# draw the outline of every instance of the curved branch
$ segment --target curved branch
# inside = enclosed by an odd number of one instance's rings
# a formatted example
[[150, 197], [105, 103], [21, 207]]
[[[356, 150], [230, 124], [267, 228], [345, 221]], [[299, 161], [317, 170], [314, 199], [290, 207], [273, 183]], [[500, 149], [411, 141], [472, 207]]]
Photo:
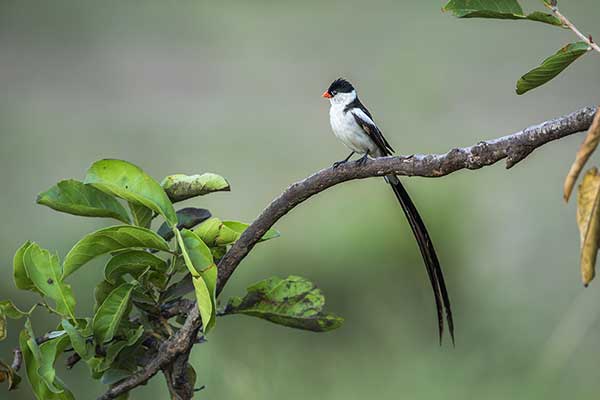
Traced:
[[478, 169], [495, 163], [506, 158], [506, 167], [510, 168], [525, 158], [535, 149], [551, 141], [588, 129], [596, 112], [596, 107], [586, 107], [565, 116], [554, 119], [507, 136], [487, 141], [483, 141], [471, 147], [455, 148], [444, 154], [420, 155], [385, 157], [369, 161], [363, 167], [354, 162], [345, 164], [335, 169], [330, 168], [324, 169], [288, 187], [279, 197], [272, 201], [254, 222], [244, 232], [219, 263], [219, 278], [217, 293], [221, 291], [239, 264], [252, 249], [269, 228], [292, 209], [310, 197], [335, 185], [350, 180], [384, 176], [390, 174], [409, 176], [441, 177], [462, 169]]
[[[497, 139], [480, 142], [474, 146], [453, 149], [443, 154], [401, 156], [380, 158], [367, 162], [363, 167], [354, 162], [345, 164], [335, 169], [327, 168], [293, 184], [269, 204], [259, 216], [244, 232], [218, 264], [219, 279], [217, 286], [217, 294], [219, 294], [239, 264], [268, 230], [283, 216], [295, 207], [312, 196], [340, 183], [350, 180], [384, 176], [390, 174], [409, 176], [441, 177], [462, 169], [478, 169], [495, 163], [506, 158], [507, 162], [506, 167], [510, 168], [525, 158], [534, 150], [551, 141], [588, 129], [596, 112], [596, 107], [586, 107], [572, 113]], [[198, 308], [194, 307], [189, 314], [183, 327], [171, 338], [163, 343], [156, 358], [150, 361], [145, 369], [126, 379], [117, 383], [99, 399], [103, 400], [114, 399], [119, 395], [144, 383], [180, 355], [190, 351], [201, 324]]]

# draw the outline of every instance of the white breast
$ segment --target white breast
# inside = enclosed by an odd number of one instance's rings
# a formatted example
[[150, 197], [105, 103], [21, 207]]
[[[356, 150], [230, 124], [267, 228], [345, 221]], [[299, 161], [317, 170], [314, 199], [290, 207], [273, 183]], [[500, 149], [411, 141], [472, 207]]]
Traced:
[[374, 155], [377, 149], [375, 144], [357, 123], [352, 113], [352, 111], [344, 112], [345, 105], [332, 103], [330, 110], [330, 122], [334, 135], [346, 145], [350, 149], [360, 154], [370, 153]]

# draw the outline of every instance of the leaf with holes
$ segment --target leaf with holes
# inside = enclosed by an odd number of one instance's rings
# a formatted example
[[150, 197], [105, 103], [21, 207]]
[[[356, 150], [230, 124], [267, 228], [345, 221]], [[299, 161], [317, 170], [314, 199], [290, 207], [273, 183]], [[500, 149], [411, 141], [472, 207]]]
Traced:
[[47, 250], [43, 249], [34, 242], [27, 249], [23, 256], [24, 265], [28, 275], [36, 288], [40, 293], [52, 299], [56, 304], [56, 311], [65, 316], [74, 320], [75, 299], [70, 285], [64, 283], [62, 279], [63, 271], [57, 255], [53, 255]]
[[128, 283], [124, 283], [113, 290], [106, 298], [96, 312], [93, 319], [93, 333], [98, 343], [104, 343], [112, 340], [119, 326], [129, 307], [130, 296], [136, 285]]
[[174, 202], [179, 202], [191, 198], [208, 194], [213, 192], [224, 191], [230, 191], [230, 184], [222, 177], [213, 173], [205, 173], [201, 175], [194, 175], [190, 176], [182, 174], [177, 174], [166, 177], [161, 183], [169, 198]]
[[583, 42], [577, 42], [566, 45], [553, 55], [544, 60], [541, 65], [524, 75], [518, 80], [516, 90], [517, 94], [521, 95], [550, 81], [558, 75], [572, 63], [589, 51], [589, 47], [587, 43]]
[[94, 187], [75, 180], [63, 180], [48, 190], [38, 195], [36, 203], [45, 205], [55, 210], [79, 216], [100, 217], [107, 217], [114, 218], [125, 223], [129, 223], [130, 219], [125, 209], [114, 197], [99, 190]]
[[247, 294], [244, 298], [236, 297], [230, 299], [225, 310], [225, 314], [244, 314], [264, 319], [277, 324], [294, 328], [318, 332], [330, 331], [341, 326], [344, 318], [322, 312], [325, 300], [320, 290], [311, 282], [303, 278], [295, 276], [291, 276], [285, 279], [274, 277], [257, 283], [247, 289]]
[[173, 226], [177, 224], [177, 219], [174, 208], [166, 193], [157, 182], [140, 168], [126, 161], [110, 159], [106, 159], [95, 162], [89, 169], [83, 183], [90, 184], [104, 192], [120, 197], [128, 201], [140, 204], [156, 212], [161, 215]]
[[154, 232], [145, 228], [127, 225], [121, 225], [102, 229], [87, 235], [76, 244], [67, 255], [64, 261], [64, 276], [67, 277], [95, 257], [111, 252], [127, 249], [137, 248], [146, 249], [146, 248], [164, 251], [170, 251], [168, 244], [165, 240]]

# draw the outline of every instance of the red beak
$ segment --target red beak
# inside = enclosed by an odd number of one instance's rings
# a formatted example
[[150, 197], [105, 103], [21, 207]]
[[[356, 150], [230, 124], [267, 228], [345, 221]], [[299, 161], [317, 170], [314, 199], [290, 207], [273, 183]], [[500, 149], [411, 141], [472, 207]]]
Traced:
[[332, 98], [332, 95], [327, 91], [325, 91], [322, 95], [323, 98]]

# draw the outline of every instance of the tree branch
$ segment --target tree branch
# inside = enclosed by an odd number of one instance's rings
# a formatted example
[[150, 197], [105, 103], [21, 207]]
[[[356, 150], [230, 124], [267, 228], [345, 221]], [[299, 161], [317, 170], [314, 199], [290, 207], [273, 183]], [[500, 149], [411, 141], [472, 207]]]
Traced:
[[[503, 159], [507, 159], [506, 167], [510, 168], [525, 158], [534, 150], [551, 141], [588, 129], [596, 112], [596, 107], [587, 107], [572, 113], [497, 139], [481, 142], [471, 147], [455, 148], [444, 154], [416, 155], [378, 158], [367, 162], [363, 167], [354, 162], [345, 164], [335, 169], [327, 168], [293, 184], [269, 204], [254, 222], [249, 226], [221, 260], [218, 265], [218, 275], [217, 294], [220, 293], [239, 264], [268, 230], [282, 217], [298, 205], [312, 196], [333, 186], [350, 180], [384, 176], [390, 174], [408, 176], [441, 177], [462, 169], [478, 169], [495, 163]], [[177, 357], [190, 351], [201, 326], [201, 320], [196, 306], [189, 313], [184, 325], [173, 337], [162, 343], [156, 358], [150, 361], [145, 369], [119, 382], [108, 390], [99, 400], [111, 399], [146, 382], [160, 370], [175, 361]]]
[[592, 49], [600, 53], [600, 47], [592, 39], [591, 35], [587, 36], [581, 33], [577, 27], [564, 15], [560, 12], [557, 5], [552, 5], [545, 2], [545, 6], [550, 9], [553, 13], [562, 23], [562, 24], [568, 28], [583, 41], [587, 43], [590, 47]]

